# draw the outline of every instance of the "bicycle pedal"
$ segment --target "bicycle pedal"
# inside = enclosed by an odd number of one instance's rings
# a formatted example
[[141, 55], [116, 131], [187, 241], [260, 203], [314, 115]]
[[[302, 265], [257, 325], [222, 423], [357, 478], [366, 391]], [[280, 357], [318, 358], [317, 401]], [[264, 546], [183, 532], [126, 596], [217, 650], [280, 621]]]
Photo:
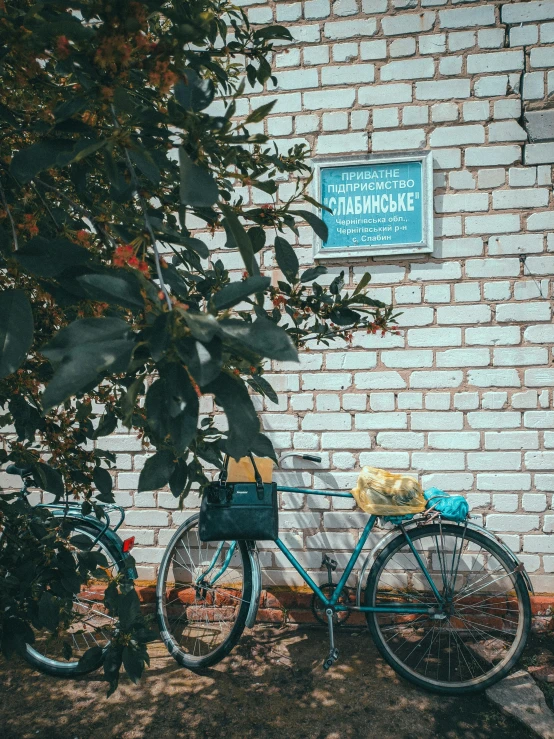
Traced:
[[327, 670], [337, 661], [339, 656], [339, 652], [338, 648], [333, 648], [329, 653], [327, 658], [323, 664], [323, 669]]

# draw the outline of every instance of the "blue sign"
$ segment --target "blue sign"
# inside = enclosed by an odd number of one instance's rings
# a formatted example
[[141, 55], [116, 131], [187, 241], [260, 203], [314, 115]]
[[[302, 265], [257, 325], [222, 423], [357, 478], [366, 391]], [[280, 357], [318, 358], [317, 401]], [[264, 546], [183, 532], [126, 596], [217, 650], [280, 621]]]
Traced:
[[329, 235], [327, 241], [318, 244], [315, 256], [320, 258], [338, 256], [358, 256], [375, 253], [394, 253], [400, 251], [427, 251], [433, 248], [429, 236], [429, 207], [433, 207], [428, 191], [429, 177], [427, 154], [418, 157], [373, 161], [369, 160], [362, 163], [319, 163], [319, 200], [332, 211], [322, 210], [321, 217], [328, 227]]

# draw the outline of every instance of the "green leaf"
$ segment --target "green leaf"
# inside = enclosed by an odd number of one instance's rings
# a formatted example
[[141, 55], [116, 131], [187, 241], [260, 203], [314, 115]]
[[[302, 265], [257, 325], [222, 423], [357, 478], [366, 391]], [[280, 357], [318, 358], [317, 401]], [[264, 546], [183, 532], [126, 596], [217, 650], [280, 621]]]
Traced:
[[38, 615], [41, 625], [53, 632], [56, 630], [59, 622], [60, 606], [57, 598], [47, 591], [42, 593], [38, 606]]
[[269, 286], [271, 282], [269, 277], [254, 276], [242, 281], [233, 282], [227, 285], [221, 290], [213, 296], [212, 301], [215, 309], [219, 311], [227, 309], [237, 304], [253, 293], [264, 292]]
[[140, 291], [140, 287], [137, 277], [131, 272], [124, 269], [113, 269], [104, 273], [91, 273], [79, 276], [76, 280], [84, 289], [88, 296], [95, 301], [118, 305], [131, 309], [144, 309], [144, 300]]
[[329, 292], [333, 295], [339, 295], [344, 286], [344, 271], [341, 271], [339, 275], [334, 278], [329, 287]]
[[284, 26], [276, 25], [272, 25], [270, 26], [266, 26], [257, 30], [253, 34], [255, 39], [264, 40], [280, 39], [285, 40], [292, 40], [292, 36], [290, 30]]
[[28, 182], [36, 175], [42, 171], [56, 166], [59, 158], [65, 159], [73, 150], [75, 142], [72, 140], [61, 140], [57, 140], [41, 141], [25, 149], [18, 151], [13, 158], [10, 167], [12, 174], [19, 180], [24, 183]]
[[88, 672], [98, 667], [102, 663], [103, 649], [99, 646], [95, 646], [90, 648], [83, 654], [79, 660], [79, 667], [82, 668], [83, 673]]
[[268, 381], [260, 375], [255, 375], [247, 381], [250, 386], [257, 392], [262, 395], [268, 397], [272, 402], [276, 404], [278, 403], [278, 399], [277, 395], [275, 391]]
[[16, 371], [23, 362], [32, 344], [34, 329], [33, 317], [30, 303], [25, 291], [17, 289], [8, 289], [0, 294], [0, 379]]
[[218, 337], [214, 337], [211, 341], [205, 343], [189, 338], [179, 340], [176, 344], [176, 349], [179, 356], [187, 367], [197, 384], [201, 387], [215, 379], [221, 371], [222, 363], [222, 350], [221, 341]]
[[93, 480], [96, 487], [104, 497], [112, 497], [112, 489], [113, 483], [112, 478], [107, 469], [97, 466], [93, 470]]
[[87, 99], [82, 97], [76, 96], [78, 97], [72, 97], [57, 106], [54, 110], [54, 115], [56, 122], [60, 122], [70, 118], [74, 115], [84, 110], [87, 106], [89, 104]]
[[204, 343], [210, 341], [214, 336], [219, 335], [221, 331], [219, 323], [212, 314], [206, 313], [193, 313], [187, 310], [183, 316], [185, 321], [190, 329], [193, 336]]
[[41, 462], [34, 465], [34, 469], [38, 475], [37, 484], [40, 480], [40, 485], [44, 490], [53, 494], [58, 498], [63, 496], [65, 491], [62, 475], [48, 464]]
[[249, 229], [247, 233], [253, 248], [254, 253], [257, 253], [263, 249], [265, 245], [266, 241], [266, 231], [262, 227], [258, 226], [254, 226]]
[[169, 480], [169, 484], [172, 495], [176, 498], [180, 497], [184, 490], [187, 478], [188, 470], [186, 463], [181, 459], [179, 459], [173, 472]]
[[147, 460], [140, 474], [138, 486], [138, 492], [157, 490], [167, 485], [175, 467], [175, 462], [173, 453], [167, 450], [161, 450]]
[[297, 256], [293, 247], [284, 239], [276, 235], [275, 240], [275, 253], [277, 264], [289, 282], [293, 284], [298, 281], [299, 262]]
[[325, 243], [328, 239], [328, 228], [321, 218], [309, 211], [303, 210], [296, 211], [290, 211], [291, 214], [302, 217], [312, 228], [318, 237]]
[[278, 461], [272, 443], [268, 437], [261, 433], [259, 433], [252, 442], [251, 447], [252, 454], [262, 457], [268, 457], [278, 463]]
[[182, 454], [195, 437], [197, 429], [199, 406], [198, 397], [185, 370], [179, 364], [173, 363], [161, 369], [161, 377], [151, 385], [147, 393], [145, 405], [148, 422], [155, 433], [161, 440], [165, 440], [169, 435], [177, 455]]
[[330, 319], [335, 323], [340, 326], [345, 326], [353, 324], [360, 320], [361, 316], [360, 314], [354, 311], [349, 308], [342, 307], [333, 309], [330, 314]]
[[303, 272], [300, 278], [300, 282], [303, 283], [312, 282], [320, 276], [327, 273], [327, 269], [324, 265], [319, 265], [313, 268], [310, 268]]
[[229, 425], [228, 437], [226, 443], [226, 452], [237, 460], [249, 451], [251, 442], [259, 435], [259, 421], [251, 399], [242, 380], [236, 380], [226, 373], [221, 373], [218, 378], [206, 387], [206, 392], [213, 393], [217, 404], [222, 407], [227, 417]]
[[106, 139], [99, 141], [94, 141], [85, 145], [85, 142], [81, 141], [75, 148], [73, 155], [68, 158], [67, 161], [61, 161], [57, 162], [62, 166], [66, 164], [80, 162], [88, 156], [105, 147], [110, 142]]
[[98, 381], [102, 373], [109, 371], [113, 373], [121, 373], [126, 371], [134, 346], [134, 340], [129, 331], [129, 327], [123, 320], [110, 318], [79, 319], [57, 333], [51, 342], [42, 349], [42, 353], [56, 365], [56, 372], [47, 386], [42, 398], [43, 407], [46, 412], [89, 385]]
[[239, 342], [250, 350], [261, 356], [284, 361], [298, 361], [298, 354], [289, 336], [285, 330], [266, 318], [259, 317], [256, 321], [251, 324], [241, 320], [231, 319], [223, 319], [219, 324], [227, 341], [233, 346], [235, 342]]
[[122, 657], [123, 665], [127, 674], [133, 683], [137, 684], [144, 670], [144, 663], [137, 650], [131, 646], [126, 646], [123, 648]]
[[218, 199], [218, 188], [216, 182], [206, 167], [193, 163], [191, 159], [181, 146], [179, 149], [180, 173], [180, 200], [183, 205], [188, 205], [200, 207], [211, 207]]
[[154, 185], [158, 185], [161, 178], [160, 171], [148, 151], [144, 149], [131, 149], [129, 153], [130, 158], [133, 163]]
[[90, 251], [66, 239], [61, 238], [49, 240], [39, 236], [30, 240], [12, 255], [24, 269], [41, 277], [55, 277], [68, 268], [83, 265], [90, 259]]
[[131, 428], [132, 424], [132, 418], [134, 411], [138, 394], [143, 391], [144, 385], [144, 380], [142, 376], [139, 376], [132, 382], [123, 398], [122, 398], [120, 407], [122, 415], [122, 422], [127, 428]]
[[359, 293], [368, 285], [371, 279], [371, 274], [368, 272], [366, 272], [356, 287], [353, 293], [353, 296], [358, 294]]
[[111, 411], [107, 411], [102, 417], [96, 430], [94, 431], [93, 438], [97, 439], [103, 436], [107, 436], [111, 434], [115, 429], [117, 425], [117, 418], [115, 414]]
[[271, 112], [277, 101], [276, 99], [259, 107], [252, 111], [252, 113], [245, 119], [245, 124], [262, 122], [261, 121]]
[[221, 203], [220, 207], [225, 217], [226, 230], [228, 229], [241, 254], [244, 263], [249, 275], [259, 275], [259, 268], [255, 258], [254, 253], [250, 239], [247, 233], [236, 214], [230, 206]]
[[194, 70], [187, 68], [185, 71], [185, 80], [179, 80], [174, 87], [175, 97], [180, 106], [187, 110], [198, 112], [209, 106], [213, 100], [215, 95], [215, 86], [211, 79], [202, 79]]

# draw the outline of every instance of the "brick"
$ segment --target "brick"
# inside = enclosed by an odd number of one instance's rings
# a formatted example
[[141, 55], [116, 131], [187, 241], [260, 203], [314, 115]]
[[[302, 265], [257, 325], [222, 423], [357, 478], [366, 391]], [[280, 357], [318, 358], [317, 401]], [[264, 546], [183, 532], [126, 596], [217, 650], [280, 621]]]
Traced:
[[168, 524], [168, 515], [166, 512], [158, 510], [151, 510], [143, 511], [131, 510], [126, 513], [126, 524], [130, 526], [155, 526], [166, 527]]
[[392, 128], [398, 126], [399, 120], [398, 108], [386, 108], [384, 109], [375, 109], [373, 112], [373, 124], [374, 128]]
[[511, 428], [519, 427], [521, 423], [521, 413], [514, 411], [503, 411], [497, 412], [477, 411], [467, 413], [467, 419], [470, 427], [476, 429], [488, 429]]
[[492, 48], [504, 48], [505, 32], [503, 28], [496, 28], [494, 29], [484, 29], [478, 31], [478, 46], [481, 48], [491, 49]]
[[527, 220], [527, 228], [530, 230], [546, 231], [544, 230], [554, 229], [554, 211], [547, 211], [543, 213], [532, 214]]
[[531, 475], [526, 473], [500, 473], [492, 474], [477, 474], [477, 490], [506, 491], [516, 491], [529, 490], [531, 487]]
[[547, 189], [543, 188], [523, 189], [522, 188], [515, 190], [498, 190], [493, 193], [493, 209], [500, 209], [533, 208], [548, 206], [549, 197], [549, 193]]
[[336, 432], [326, 432], [321, 435], [321, 445], [322, 449], [351, 449], [355, 450], [364, 449], [369, 449], [372, 445], [369, 433], [357, 431], [359, 432], [342, 433]]
[[452, 239], [436, 242], [434, 252], [437, 258], [456, 258], [476, 256], [482, 256], [484, 249], [483, 240], [480, 238], [462, 238], [460, 239]]
[[346, 89], [341, 91], [339, 96], [335, 90], [320, 90], [312, 92], [307, 92], [303, 94], [304, 109], [311, 110], [341, 108], [349, 108], [354, 104], [355, 96], [355, 90], [351, 89]]
[[463, 58], [460, 56], [443, 56], [439, 61], [439, 71], [441, 75], [448, 76], [460, 75], [462, 71], [463, 62]]
[[370, 402], [370, 407], [372, 411], [393, 411], [395, 407], [395, 395], [392, 393], [372, 393], [369, 398]]
[[[408, 452], [365, 452], [360, 454], [360, 465], [367, 465], [381, 468], [390, 469], [405, 470], [410, 468], [410, 460]], [[367, 522], [367, 515], [366, 520], [363, 525]]]
[[514, 120], [508, 120], [503, 122], [491, 123], [489, 126], [489, 143], [513, 141], [527, 141], [527, 132]]
[[511, 187], [531, 187], [535, 185], [536, 181], [537, 170], [536, 167], [515, 167], [509, 169], [509, 183]]
[[446, 346], [461, 346], [461, 329], [457, 328], [431, 328], [429, 329], [411, 329], [407, 332], [408, 338], [408, 345], [412, 347], [419, 347], [423, 348], [427, 347]]
[[483, 126], [474, 124], [474, 125], [449, 126], [435, 129], [432, 133], [430, 139], [430, 145], [440, 147], [440, 146], [457, 145], [476, 143], [485, 143], [485, 130]]
[[488, 349], [453, 349], [442, 352], [437, 352], [436, 357], [436, 363], [437, 367], [471, 367], [488, 366], [490, 362], [490, 355]]
[[343, 413], [307, 413], [302, 421], [302, 430], [310, 431], [317, 430], [327, 430], [331, 428], [339, 430], [349, 430], [351, 427], [351, 419], [350, 415]]
[[446, 52], [446, 34], [431, 34], [433, 35], [419, 36], [419, 54], [429, 54], [434, 55]]
[[303, 57], [305, 65], [312, 65], [327, 64], [329, 61], [329, 46], [312, 46], [303, 48]]
[[530, 431], [514, 431], [510, 432], [485, 432], [485, 449], [490, 450], [517, 449], [538, 449], [539, 441], [538, 432]]
[[462, 190], [475, 190], [475, 178], [473, 174], [465, 169], [463, 171], [450, 173], [449, 178], [449, 184], [451, 189]]
[[451, 398], [450, 393], [444, 392], [431, 392], [425, 394], [425, 406], [426, 410], [450, 410]]
[[335, 352], [327, 355], [326, 365], [327, 369], [342, 369], [346, 370], [357, 369], [367, 369], [376, 366], [376, 353], [363, 351], [361, 352]]
[[[480, 301], [481, 298], [480, 283], [459, 283], [454, 286], [454, 299], [456, 303], [461, 302], [473, 302]], [[480, 239], [476, 240], [480, 242]]]
[[551, 320], [551, 309], [549, 305], [545, 303], [535, 302], [524, 304], [508, 304], [498, 305], [496, 311], [497, 322], [519, 322], [547, 321]]
[[495, 326], [491, 327], [468, 328], [465, 333], [466, 343], [470, 345], [484, 345], [507, 344], [518, 344], [520, 340], [521, 331], [519, 327], [514, 326], [506, 327], [500, 327]]
[[539, 111], [529, 111], [525, 113], [526, 128], [529, 133], [529, 137], [532, 142], [550, 140], [553, 138], [554, 124], [554, 110], [541, 110]]
[[381, 358], [384, 365], [390, 368], [432, 367], [433, 355], [432, 351], [415, 351], [405, 350], [403, 351], [385, 351], [381, 353]]
[[424, 435], [420, 433], [408, 432], [401, 432], [395, 431], [394, 433], [385, 431], [377, 434], [377, 445], [387, 449], [422, 449], [424, 445]]
[[406, 149], [417, 149], [425, 146], [426, 136], [424, 129], [412, 129], [407, 130], [384, 132], [373, 132], [372, 139], [372, 151], [386, 151]]
[[525, 148], [525, 162], [527, 165], [540, 164], [549, 164], [554, 162], [554, 143], [539, 143], [537, 144], [528, 144]]
[[511, 4], [506, 4], [502, 6], [502, 23], [512, 24], [536, 21], [547, 20], [554, 18], [554, 0], [538, 0], [534, 2], [527, 2]]
[[552, 47], [544, 46], [546, 47], [536, 47], [531, 50], [530, 59], [531, 67], [536, 68], [546, 68], [550, 69], [552, 66]]
[[456, 280], [461, 278], [461, 269], [460, 264], [455, 262], [439, 263], [411, 263], [409, 278], [415, 281], [423, 281]]
[[517, 161], [521, 158], [521, 147], [514, 145], [507, 145], [503, 146], [496, 146], [470, 147], [465, 150], [465, 162], [467, 166], [478, 166], [482, 167], [504, 165], [510, 165]]
[[435, 21], [435, 12], [424, 12], [420, 14], [409, 14], [403, 13], [396, 16], [388, 16], [382, 19], [382, 27], [385, 35], [398, 35], [403, 36], [413, 34], [421, 34], [431, 30]]
[[536, 325], [538, 326], [530, 326], [525, 329], [524, 334], [524, 339], [529, 342], [534, 343], [554, 343], [554, 326]]
[[554, 411], [531, 411], [524, 413], [524, 426], [528, 428], [554, 428]]
[[415, 55], [416, 47], [416, 42], [414, 38], [400, 38], [391, 42], [389, 52], [390, 56], [394, 58], [411, 56]]
[[361, 42], [360, 47], [360, 58], [363, 60], [370, 60], [383, 59], [387, 57], [386, 44], [386, 40], [378, 40], [376, 41], [369, 41]]
[[321, 86], [354, 84], [368, 82], [373, 82], [375, 77], [375, 68], [373, 64], [350, 64], [341, 66], [327, 66], [322, 68], [321, 73]]
[[479, 449], [480, 445], [480, 436], [479, 432], [463, 432], [459, 433], [453, 432], [430, 432], [428, 436], [428, 443], [430, 448], [448, 450], [452, 449], [454, 450], [458, 449], [465, 450]]
[[488, 199], [488, 194], [484, 193], [462, 193], [460, 194], [455, 194], [439, 195], [435, 197], [435, 211], [438, 213], [450, 213], [465, 212], [488, 211], [489, 207]]
[[468, 260], [466, 263], [466, 276], [471, 278], [482, 277], [502, 277], [519, 276], [520, 270], [520, 264], [519, 259], [513, 258], [505, 258], [503, 259], [494, 259]]
[[410, 388], [420, 388], [424, 389], [443, 388], [455, 388], [461, 385], [463, 378], [463, 373], [458, 370], [453, 370], [449, 371], [413, 371], [410, 377]]
[[345, 21], [327, 22], [324, 26], [324, 36], [332, 40], [348, 39], [365, 36], [371, 36], [375, 34], [377, 29], [377, 21], [373, 18], [367, 18], [350, 21]]
[[471, 410], [479, 408], [479, 394], [474, 392], [465, 392], [463, 393], [458, 393], [454, 395], [454, 407], [459, 410]]
[[463, 470], [465, 466], [464, 454], [452, 452], [443, 453], [432, 451], [434, 452], [413, 452], [412, 457], [412, 467], [417, 470], [426, 471]]
[[402, 392], [397, 394], [397, 398], [398, 408], [403, 410], [422, 409], [423, 407], [423, 394], [414, 392]]
[[437, 321], [440, 325], [445, 324], [488, 323], [491, 319], [491, 309], [485, 305], [466, 305], [462, 306], [446, 306], [437, 308]]
[[548, 351], [546, 348], [530, 347], [524, 347], [520, 348], [500, 348], [494, 349], [493, 356], [493, 364], [501, 366], [544, 364], [548, 362]]
[[552, 470], [554, 467], [554, 451], [530, 451], [525, 454], [525, 465], [528, 470]]
[[332, 134], [319, 136], [317, 140], [317, 154], [333, 154], [347, 152], [367, 151], [368, 143], [368, 138], [367, 133], [358, 133]]
[[521, 470], [521, 454], [518, 452], [494, 452], [486, 451], [484, 452], [470, 452], [467, 456], [467, 461], [468, 469], [473, 470], [497, 471], [504, 470]]
[[306, 19], [319, 19], [327, 17], [330, 15], [330, 4], [329, 0], [306, 0], [304, 3], [304, 15]]
[[525, 375], [525, 385], [529, 387], [539, 386], [540, 387], [550, 386], [550, 387], [554, 386], [554, 369], [550, 368], [548, 369], [542, 368], [538, 369], [526, 370]]
[[[544, 553], [554, 553], [554, 538], [550, 536], [536, 535], [530, 535], [528, 536], [524, 536], [524, 547], [525, 551]], [[537, 524], [534, 528], [538, 528]]]
[[511, 51], [504, 51], [472, 55], [470, 54], [467, 59], [467, 70], [469, 74], [481, 74], [491, 72], [497, 72], [522, 70], [524, 67], [524, 61], [523, 50], [515, 50]]
[[359, 389], [373, 389], [377, 390], [392, 389], [402, 389], [406, 388], [406, 382], [398, 372], [372, 372], [368, 373], [356, 373], [354, 377], [354, 384]]
[[423, 58], [419, 59], [411, 59], [407, 61], [394, 61], [384, 65], [381, 69], [381, 81], [410, 80], [432, 78], [435, 73], [435, 67], [433, 59], [429, 58]]
[[494, 25], [496, 24], [494, 6], [490, 5], [486, 6], [439, 11], [439, 22], [441, 28], [452, 29], [467, 28]]
[[461, 430], [463, 427], [463, 414], [458, 412], [413, 412], [411, 415], [411, 427], [413, 431], [421, 431], [428, 430], [432, 431], [443, 430]]
[[344, 410], [366, 410], [367, 404], [367, 400], [368, 396], [364, 392], [359, 394], [344, 394], [342, 397], [342, 402]]
[[512, 254], [526, 254], [543, 250], [543, 234], [517, 234], [515, 235], [505, 235], [498, 237], [492, 237], [489, 239], [488, 246], [489, 255], [494, 256], [500, 256]]
[[[486, 528], [495, 531], [518, 532], [524, 532], [531, 531], [539, 527], [539, 517], [536, 515], [511, 515], [489, 514], [486, 518]], [[526, 539], [530, 537], [523, 537]]]
[[299, 70], [283, 71], [277, 73], [277, 90], [294, 90], [310, 88], [318, 86], [318, 74], [316, 69], [300, 69]]
[[509, 80], [508, 75], [504, 74], [505, 75], [498, 75], [485, 77], [481, 77], [474, 82], [474, 94], [478, 97], [486, 97], [507, 96]]

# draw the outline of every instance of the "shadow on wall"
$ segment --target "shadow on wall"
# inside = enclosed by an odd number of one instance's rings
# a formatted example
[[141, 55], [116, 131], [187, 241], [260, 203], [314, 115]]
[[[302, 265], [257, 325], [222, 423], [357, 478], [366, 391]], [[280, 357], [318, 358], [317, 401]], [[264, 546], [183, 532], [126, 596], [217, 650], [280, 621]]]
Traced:
[[152, 664], [141, 684], [133, 686], [125, 678], [116, 694], [107, 700], [99, 672], [77, 681], [65, 682], [31, 672], [25, 665], [0, 663], [0, 718], [3, 739], [91, 739], [97, 737], [124, 739], [161, 738], [205, 739], [224, 736], [239, 739], [360, 739], [367, 736], [382, 739], [481, 739], [489, 738], [524, 739], [532, 736], [511, 719], [502, 715], [481, 695], [457, 699], [427, 694], [398, 678], [379, 657], [366, 630], [338, 630], [337, 639], [341, 659], [328, 674], [320, 667], [328, 646], [324, 634], [314, 630], [258, 628], [244, 635], [240, 644], [223, 663], [198, 675], [178, 667], [159, 642], [151, 645]]

